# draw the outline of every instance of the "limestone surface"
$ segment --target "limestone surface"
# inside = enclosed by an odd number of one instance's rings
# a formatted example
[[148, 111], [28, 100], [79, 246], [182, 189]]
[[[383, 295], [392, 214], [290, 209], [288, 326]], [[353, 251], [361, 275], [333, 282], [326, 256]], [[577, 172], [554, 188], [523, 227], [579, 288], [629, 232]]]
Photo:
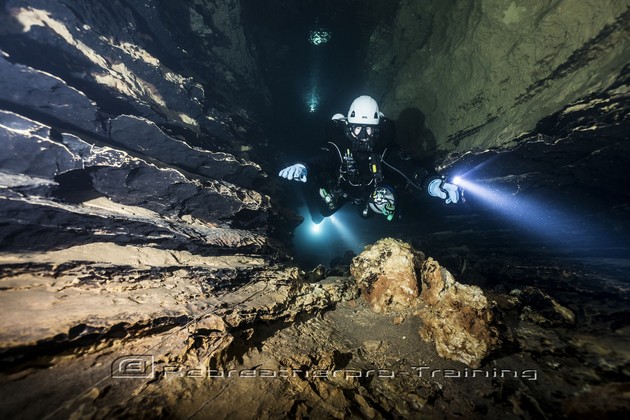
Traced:
[[453, 150], [464, 152], [476, 147], [481, 149], [509, 144], [522, 133], [532, 130], [540, 119], [587, 94], [596, 93], [611, 85], [627, 63], [630, 53], [628, 44], [630, 1], [595, 1], [565, 0], [551, 2], [538, 2], [490, 0], [454, 1], [424, 1], [406, 0], [401, 2], [394, 25], [384, 24], [375, 30], [371, 38], [368, 83], [375, 97], [382, 97], [382, 110], [400, 122], [400, 141], [422, 157], [432, 156], [438, 151]]
[[371, 245], [367, 246], [363, 252], [352, 260], [350, 271], [362, 292], [363, 296], [375, 312], [385, 312], [396, 310], [406, 309], [416, 305], [419, 294], [419, 282], [416, 274], [424, 259], [424, 255], [402, 241], [390, 238], [384, 238]]
[[500, 343], [491, 305], [484, 293], [479, 287], [458, 283], [451, 273], [430, 257], [425, 260], [424, 254], [414, 249], [411, 245], [392, 238], [384, 238], [369, 246], [360, 254], [352, 260], [350, 271], [361, 291], [363, 297], [374, 312], [404, 311], [424, 303], [416, 313], [424, 321], [419, 333], [424, 340], [435, 343], [438, 354], [447, 359], [459, 361], [473, 367], [478, 367], [482, 362]]
[[480, 287], [457, 283], [452, 274], [433, 259], [429, 257], [422, 266], [422, 292], [421, 297], [426, 305], [418, 313], [424, 321], [419, 333], [424, 340], [435, 342], [436, 348], [439, 355], [445, 358], [459, 361], [473, 368], [480, 366], [484, 358], [497, 347], [500, 342], [491, 306]]

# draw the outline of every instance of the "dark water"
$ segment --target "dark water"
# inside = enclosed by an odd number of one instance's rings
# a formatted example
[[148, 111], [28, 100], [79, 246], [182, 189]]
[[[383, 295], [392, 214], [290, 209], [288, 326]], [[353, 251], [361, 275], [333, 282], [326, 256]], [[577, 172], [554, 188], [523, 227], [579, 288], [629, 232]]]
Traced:
[[[277, 149], [277, 155], [283, 163], [290, 163], [316, 152], [324, 140], [324, 123], [336, 113], [346, 114], [351, 101], [356, 97], [365, 93], [362, 89], [364, 75], [367, 70], [363, 66], [369, 34], [376, 24], [376, 17], [363, 16], [356, 12], [356, 2], [292, 2], [282, 9], [273, 9], [274, 5], [250, 0], [243, 2], [243, 18], [248, 30], [252, 33], [261, 57], [264, 76], [272, 96], [273, 109], [269, 119], [263, 123], [270, 137], [270, 145]], [[314, 30], [324, 31], [330, 34], [330, 40], [324, 44], [314, 45], [309, 42], [309, 33]]]

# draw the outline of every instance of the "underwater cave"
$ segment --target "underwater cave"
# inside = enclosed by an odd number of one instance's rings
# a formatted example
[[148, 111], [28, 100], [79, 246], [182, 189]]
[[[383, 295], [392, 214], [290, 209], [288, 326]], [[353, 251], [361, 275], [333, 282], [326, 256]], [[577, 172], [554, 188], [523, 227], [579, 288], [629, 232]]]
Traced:
[[[630, 0], [528, 2], [521, 0], [225, 0], [112, 0], [3, 0], [0, 13], [0, 418], [454, 418], [619, 418], [630, 412], [630, 22]], [[366, 94], [378, 104], [377, 120], [393, 123], [390, 150], [399, 152], [400, 164], [438, 182], [444, 196], [434, 196], [429, 184], [415, 185], [411, 175], [391, 188], [395, 212], [376, 206], [376, 186], [394, 182], [392, 173], [373, 164], [367, 199], [339, 201], [332, 214], [317, 215], [312, 205], [329, 197], [310, 161], [328, 147], [330, 122], [346, 127], [344, 142], [352, 137], [352, 102]], [[300, 164], [308, 172], [305, 182], [280, 177], [281, 170]], [[370, 158], [389, 167], [387, 154], [371, 153]], [[350, 177], [349, 147], [340, 170]], [[446, 201], [455, 190], [457, 203]]]

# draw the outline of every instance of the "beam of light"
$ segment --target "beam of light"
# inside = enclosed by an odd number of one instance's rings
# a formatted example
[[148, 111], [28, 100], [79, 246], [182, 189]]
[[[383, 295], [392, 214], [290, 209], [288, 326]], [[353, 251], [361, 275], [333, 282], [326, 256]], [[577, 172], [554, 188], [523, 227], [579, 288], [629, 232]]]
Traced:
[[343, 215], [337, 214], [338, 215], [333, 215], [327, 218], [336, 229], [341, 237], [344, 243], [351, 249], [355, 252], [359, 252], [363, 247], [361, 242], [353, 232], [348, 228], [347, 224], [343, 222]]
[[513, 193], [507, 192], [460, 176], [456, 184], [463, 187], [469, 199], [473, 196], [477, 198], [479, 203], [546, 241], [551, 244], [567, 246], [573, 245], [575, 241], [598, 243], [600, 238], [595, 238], [588, 232], [589, 222], [578, 217], [553, 207], [550, 203], [540, 203], [533, 199], [518, 195], [518, 190]]
[[462, 179], [471, 179], [474, 173], [478, 173], [478, 172], [483, 170], [486, 166], [490, 166], [499, 156], [499, 153], [494, 155], [487, 158], [483, 161], [474, 166], [474, 167], [463, 172], [458, 173], [455, 178]]
[[[320, 85], [322, 64], [322, 51], [318, 48], [311, 50], [309, 75], [304, 95], [304, 99], [309, 113], [315, 113], [319, 108], [321, 101], [321, 94], [322, 90]], [[314, 45], [320, 45], [326, 43], [330, 38], [330, 33], [322, 29], [317, 21], [316, 21], [314, 29], [310, 31], [309, 41]]]
[[[326, 265], [330, 263], [332, 259], [343, 256], [347, 250], [351, 250], [356, 253], [360, 252], [363, 248], [362, 244], [356, 239], [351, 227], [341, 221], [346, 218], [346, 215], [340, 215], [339, 212], [334, 215], [323, 219], [320, 223], [316, 224], [312, 221], [308, 207], [300, 207], [299, 214], [304, 218], [304, 222], [296, 228], [293, 237], [293, 244], [296, 254], [296, 259], [306, 264], [322, 264]], [[352, 223], [352, 219], [348, 216], [349, 223]], [[356, 218], [356, 214], [352, 214]]]
[[312, 224], [310, 229], [312, 233], [317, 234], [319, 234], [321, 231], [323, 222], [318, 224], [312, 223]]
[[312, 113], [316, 112], [319, 107], [320, 99], [320, 97], [317, 91], [317, 87], [314, 83], [310, 90], [307, 94], [305, 99], [309, 112]]

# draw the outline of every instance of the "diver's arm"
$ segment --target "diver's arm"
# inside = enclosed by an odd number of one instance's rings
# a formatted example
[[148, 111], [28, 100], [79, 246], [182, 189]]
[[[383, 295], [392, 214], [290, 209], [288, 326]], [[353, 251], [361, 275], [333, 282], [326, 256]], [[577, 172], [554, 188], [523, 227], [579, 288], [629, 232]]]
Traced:
[[309, 172], [317, 176], [324, 174], [328, 174], [336, 172], [339, 168], [340, 163], [339, 150], [337, 144], [330, 142], [321, 148], [320, 152], [302, 162], [306, 167]]
[[435, 171], [429, 171], [415, 162], [398, 147], [394, 147], [391, 151], [387, 152], [382, 161], [384, 167], [389, 173], [402, 180], [412, 187], [420, 191], [426, 192], [430, 196], [444, 199], [446, 204], [456, 203], [460, 201], [461, 195], [460, 187], [448, 182]]
[[427, 191], [428, 184], [434, 179], [440, 178], [436, 172], [430, 172], [423, 167], [414, 160], [398, 146], [396, 145], [385, 151], [382, 160], [382, 165], [386, 178], [394, 177], [394, 179], [398, 179], [401, 184], [407, 184], [415, 189], [419, 191]]
[[330, 142], [327, 146], [323, 147], [319, 153], [302, 161], [295, 163], [281, 170], [278, 175], [286, 179], [307, 182], [307, 176], [319, 177], [325, 174], [330, 174], [335, 172], [339, 167], [340, 161], [338, 149], [334, 143]]

